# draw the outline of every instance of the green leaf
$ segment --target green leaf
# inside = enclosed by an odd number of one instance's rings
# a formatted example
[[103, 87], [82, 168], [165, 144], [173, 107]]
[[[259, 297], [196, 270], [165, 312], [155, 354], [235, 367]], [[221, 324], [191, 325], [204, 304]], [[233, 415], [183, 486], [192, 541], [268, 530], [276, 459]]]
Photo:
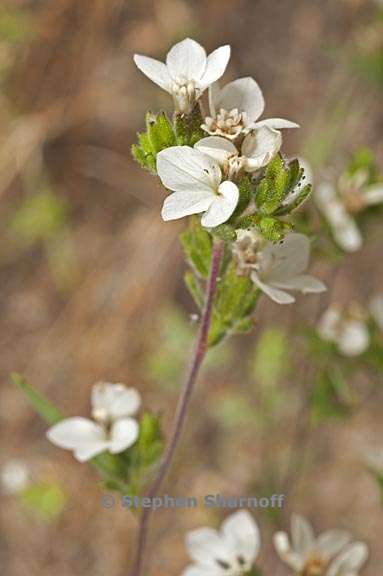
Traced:
[[193, 299], [199, 310], [203, 310], [204, 300], [204, 296], [203, 291], [200, 284], [198, 280], [195, 276], [191, 271], [187, 271], [184, 276], [184, 281]]
[[209, 273], [212, 250], [212, 241], [209, 234], [200, 224], [197, 218], [193, 217], [191, 220], [188, 229], [180, 235], [181, 242], [187, 261], [197, 274], [203, 278], [207, 278]]
[[213, 310], [212, 319], [209, 335], [209, 346], [215, 345], [228, 335], [240, 332], [247, 331], [252, 323], [251, 315], [255, 308], [259, 291], [247, 276], [238, 276], [235, 263], [231, 261], [224, 275], [218, 284]]
[[331, 418], [343, 419], [351, 414], [352, 395], [351, 391], [347, 382], [340, 370], [333, 368], [323, 370], [319, 377], [313, 392], [311, 416], [315, 425], [326, 419]]
[[10, 376], [12, 381], [26, 396], [36, 411], [48, 424], [52, 425], [63, 419], [63, 416], [59, 410], [31, 386], [20, 374], [12, 373]]
[[172, 126], [164, 111], [161, 112], [156, 116], [149, 112], [147, 115], [146, 123], [147, 127], [147, 133], [154, 155], [166, 148], [176, 145], [176, 137]]

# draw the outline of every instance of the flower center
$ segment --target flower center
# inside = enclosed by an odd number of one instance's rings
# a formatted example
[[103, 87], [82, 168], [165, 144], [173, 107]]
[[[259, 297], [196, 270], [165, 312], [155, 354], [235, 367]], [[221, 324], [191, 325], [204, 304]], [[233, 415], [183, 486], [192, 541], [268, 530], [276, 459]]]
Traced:
[[318, 556], [311, 556], [307, 561], [300, 576], [324, 576], [327, 566], [327, 562], [322, 558]]
[[235, 108], [230, 111], [221, 108], [218, 114], [214, 118], [210, 117], [205, 117], [205, 123], [201, 126], [205, 131], [212, 135], [222, 135], [228, 137], [226, 138], [234, 139], [241, 133], [245, 125], [246, 120], [246, 116], [245, 112], [239, 112], [239, 110]]
[[264, 238], [252, 231], [241, 231], [236, 242], [233, 243], [232, 247], [233, 255], [237, 263], [239, 272], [245, 273], [252, 269], [261, 267], [264, 259], [262, 252], [265, 242]]
[[350, 213], [355, 214], [359, 213], [365, 208], [366, 204], [363, 197], [361, 193], [355, 190], [349, 190], [342, 193], [342, 198], [347, 209]]
[[182, 77], [178, 77], [174, 82], [172, 87], [172, 91], [177, 111], [184, 113], [189, 112], [200, 95], [200, 92], [193, 80], [188, 80]]

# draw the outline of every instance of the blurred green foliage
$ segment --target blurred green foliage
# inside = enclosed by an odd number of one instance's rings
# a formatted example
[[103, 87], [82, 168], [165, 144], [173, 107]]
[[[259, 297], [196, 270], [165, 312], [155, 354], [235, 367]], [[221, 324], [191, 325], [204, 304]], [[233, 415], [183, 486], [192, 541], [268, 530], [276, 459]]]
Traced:
[[0, 41], [4, 41], [14, 43], [21, 42], [29, 38], [33, 31], [32, 23], [31, 19], [25, 11], [14, 9], [7, 9], [3, 7], [0, 7]]
[[[142, 368], [147, 377], [156, 382], [163, 388], [169, 390], [176, 390], [181, 386], [186, 364], [189, 358], [194, 344], [196, 327], [182, 310], [173, 305], [169, 304], [160, 309], [157, 313], [155, 321], [156, 327], [150, 340], [148, 348], [144, 358]], [[232, 347], [226, 344], [217, 351], [213, 350], [206, 358], [205, 370], [217, 370], [224, 369], [232, 359]]]
[[67, 206], [65, 201], [49, 190], [44, 191], [28, 196], [10, 217], [9, 226], [9, 231], [17, 241], [28, 246], [38, 241], [44, 240], [49, 238], [63, 228], [67, 215]]
[[29, 486], [18, 496], [19, 501], [31, 512], [45, 521], [48, 522], [52, 521], [60, 515], [64, 509], [67, 502], [67, 498], [60, 485], [56, 483], [52, 484], [44, 483], [37, 483]]

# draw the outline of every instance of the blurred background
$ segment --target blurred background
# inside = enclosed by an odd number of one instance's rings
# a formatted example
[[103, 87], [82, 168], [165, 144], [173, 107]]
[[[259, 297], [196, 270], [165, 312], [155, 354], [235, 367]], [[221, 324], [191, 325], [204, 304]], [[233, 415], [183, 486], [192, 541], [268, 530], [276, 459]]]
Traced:
[[[185, 222], [163, 223], [159, 217], [164, 193], [156, 180], [133, 162], [129, 151], [148, 109], [171, 111], [171, 99], [134, 68], [132, 57], [136, 52], [163, 59], [172, 43], [191, 35], [209, 51], [229, 42], [233, 54], [224, 80], [252, 74], [262, 88], [266, 101], [266, 117], [279, 116], [299, 122], [301, 130], [285, 132], [284, 149], [288, 155], [308, 158], [316, 171], [342, 169], [349, 156], [362, 146], [370, 148], [383, 168], [383, 16], [379, 4], [365, 0], [209, 0], [32, 0], [3, 2], [0, 8], [0, 402], [1, 466], [5, 471], [14, 460], [23, 465], [29, 488], [20, 493], [5, 479], [2, 489], [0, 571], [8, 576], [127, 576], [137, 521], [127, 510], [101, 508], [102, 491], [92, 470], [45, 441], [45, 425], [9, 381], [9, 372], [19, 371], [68, 415], [88, 415], [90, 386], [100, 379], [138, 387], [145, 405], [159, 412], [168, 431], [196, 329], [190, 316], [195, 310], [183, 284], [184, 263], [177, 237]], [[287, 528], [291, 511], [304, 512], [318, 530], [341, 527], [368, 543], [372, 552], [365, 576], [377, 576], [383, 563], [381, 492], [364, 463], [370, 450], [383, 445], [382, 386], [367, 370], [354, 373], [353, 396], [345, 407], [321, 396], [315, 426], [307, 422], [306, 393], [314, 376], [300, 348], [297, 325], [313, 325], [330, 300], [366, 302], [382, 285], [381, 250], [382, 228], [375, 224], [362, 251], [332, 264], [318, 260], [312, 268], [331, 287], [325, 296], [299, 297], [297, 305], [282, 309], [263, 297], [252, 335], [230, 339], [213, 353], [198, 384], [182, 443], [164, 490], [175, 496], [286, 494], [286, 506], [279, 515], [256, 510], [263, 541], [261, 563], [270, 575], [289, 574], [271, 550], [271, 535], [277, 526]], [[225, 513], [202, 509], [156, 512], [152, 526], [150, 575], [177, 575], [187, 563], [183, 535], [195, 527], [218, 524]]]

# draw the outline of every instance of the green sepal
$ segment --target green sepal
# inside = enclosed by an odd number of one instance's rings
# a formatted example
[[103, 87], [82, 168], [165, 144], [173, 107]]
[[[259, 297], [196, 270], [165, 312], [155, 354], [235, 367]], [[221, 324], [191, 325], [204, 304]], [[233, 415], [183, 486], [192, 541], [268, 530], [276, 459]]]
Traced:
[[231, 225], [227, 223], [214, 227], [211, 231], [213, 235], [214, 236], [226, 242], [235, 241], [236, 239], [236, 233], [235, 228]]
[[280, 155], [277, 155], [269, 164], [266, 169], [264, 177], [258, 186], [256, 192], [256, 204], [261, 214], [270, 215], [274, 213], [280, 205], [286, 194], [286, 190], [289, 179], [289, 171], [284, 168], [284, 164]]
[[239, 198], [237, 206], [233, 214], [230, 219], [230, 222], [234, 222], [246, 209], [251, 201], [252, 193], [252, 180], [249, 174], [245, 174], [242, 178], [238, 185], [239, 193]]
[[312, 185], [307, 183], [296, 197], [294, 201], [278, 209], [274, 214], [276, 216], [283, 216], [288, 214], [292, 212], [302, 205], [311, 194], [312, 190]]
[[189, 114], [175, 113], [174, 119], [175, 135], [176, 133], [177, 144], [183, 146], [183, 145], [192, 146], [206, 135], [201, 127], [203, 120], [200, 105], [197, 103]]
[[268, 240], [275, 242], [283, 240], [286, 234], [293, 229], [293, 225], [289, 222], [282, 221], [278, 219], [271, 216], [265, 216], [259, 219], [259, 228], [263, 236]]

